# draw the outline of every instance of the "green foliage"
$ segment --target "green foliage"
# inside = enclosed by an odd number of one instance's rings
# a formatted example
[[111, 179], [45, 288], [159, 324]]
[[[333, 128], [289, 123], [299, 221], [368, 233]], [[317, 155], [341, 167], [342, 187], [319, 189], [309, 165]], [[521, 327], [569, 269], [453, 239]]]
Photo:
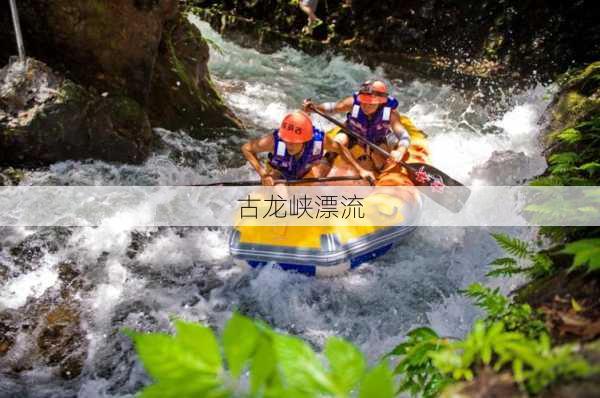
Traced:
[[408, 333], [406, 341], [398, 345], [386, 356], [401, 358], [394, 371], [394, 375], [400, 375], [404, 378], [398, 392], [408, 392], [413, 396], [421, 395], [425, 398], [438, 396], [445, 386], [451, 382], [451, 379], [440, 372], [434, 367], [432, 362], [431, 353], [437, 352], [447, 345], [447, 340], [441, 338], [431, 329], [426, 327], [422, 327], [413, 330]]
[[492, 236], [496, 241], [500, 247], [501, 247], [508, 253], [519, 258], [527, 258], [531, 253], [528, 243], [519, 239], [511, 237], [508, 235], [500, 233], [493, 233]]
[[496, 322], [486, 328], [484, 321], [478, 321], [471, 332], [464, 340], [447, 345], [440, 350], [430, 354], [434, 365], [442, 374], [451, 375], [454, 380], [472, 380], [477, 370], [483, 367], [491, 367], [496, 371], [510, 369], [516, 381], [523, 384], [530, 393], [538, 393], [550, 384], [565, 378], [581, 377], [589, 374], [591, 369], [587, 362], [575, 355], [575, 350], [573, 346], [562, 346], [554, 349], [550, 348], [550, 341], [547, 335], [543, 334], [537, 339], [528, 338], [521, 333], [506, 331], [503, 322]]
[[572, 270], [582, 268], [587, 266], [587, 272], [596, 272], [600, 270], [600, 238], [594, 239], [586, 239], [580, 240], [567, 244], [561, 252], [566, 254], [570, 254], [574, 255], [573, 263], [571, 269]]
[[[508, 254], [515, 257], [505, 257], [499, 258], [491, 262], [490, 265], [493, 269], [486, 275], [491, 277], [508, 276], [523, 273], [534, 279], [548, 275], [553, 272], [553, 263], [548, 255], [541, 253], [537, 253], [531, 249], [528, 243], [513, 237], [501, 233], [491, 234], [500, 247]], [[525, 263], [525, 265], [520, 264]]]
[[[373, 397], [392, 398], [395, 394], [395, 381], [386, 361], [381, 362], [368, 371], [364, 356], [355, 346], [339, 338], [332, 338], [327, 341], [323, 353], [327, 363], [305, 342], [295, 337], [278, 333], [264, 325], [255, 322], [238, 314], [234, 314], [225, 327], [220, 344], [210, 328], [197, 324], [175, 321], [176, 336], [159, 333], [138, 333], [130, 331], [125, 332], [133, 339], [139, 356], [155, 383], [142, 391], [141, 397], [211, 397], [215, 398], [238, 397], [287, 397], [291, 398], [310, 397]], [[249, 388], [243, 387], [240, 377], [248, 372]]]
[[[547, 172], [529, 184], [535, 186], [595, 186], [600, 185], [600, 133], [600, 117], [596, 116], [586, 121], [551, 134], [549, 138], [553, 141], [552, 154], [548, 159], [549, 165]], [[527, 206], [525, 209], [533, 221], [541, 225], [554, 224], [543, 220], [563, 220], [575, 222], [588, 220], [592, 217], [598, 217], [600, 210], [597, 202], [589, 198], [555, 197], [550, 196], [541, 201], [536, 201], [535, 205]], [[581, 228], [553, 227], [543, 227], [541, 232], [547, 236], [558, 241], [568, 239], [576, 239], [575, 235], [580, 235]]]
[[530, 338], [536, 338], [543, 334], [547, 333], [546, 327], [542, 321], [539, 313], [531, 308], [528, 304], [518, 304], [500, 293], [498, 288], [492, 289], [479, 284], [471, 284], [463, 293], [474, 300], [475, 304], [486, 311], [487, 315], [484, 323], [489, 326], [502, 320], [508, 331], [517, 331]]

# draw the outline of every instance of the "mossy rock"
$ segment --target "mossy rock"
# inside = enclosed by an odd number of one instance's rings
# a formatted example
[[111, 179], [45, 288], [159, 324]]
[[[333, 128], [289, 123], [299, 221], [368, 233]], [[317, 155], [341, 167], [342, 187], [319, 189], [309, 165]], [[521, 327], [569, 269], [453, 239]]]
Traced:
[[25, 74], [14, 74], [10, 66], [0, 71], [0, 75], [8, 77], [0, 80], [3, 85], [3, 94], [0, 100], [0, 107], [8, 116], [0, 120], [0, 164], [18, 166], [37, 166], [64, 160], [96, 159], [129, 163], [140, 163], [149, 155], [153, 145], [153, 136], [147, 114], [138, 102], [129, 97], [105, 94], [100, 95], [58, 75], [44, 64], [30, 58], [27, 63], [27, 70]]
[[556, 132], [575, 125], [584, 121], [600, 115], [600, 62], [595, 62], [580, 70], [570, 73], [562, 78], [563, 83], [560, 91], [550, 108], [550, 117], [549, 132]]
[[194, 137], [202, 138], [210, 136], [210, 129], [217, 128], [242, 128], [242, 124], [224, 103], [214, 86], [210, 77], [207, 65], [209, 54], [208, 45], [197, 28], [183, 16], [166, 27], [164, 32], [158, 59], [154, 69], [154, 74], [152, 92], [149, 103], [149, 114], [153, 124], [162, 127], [172, 130], [182, 129]]

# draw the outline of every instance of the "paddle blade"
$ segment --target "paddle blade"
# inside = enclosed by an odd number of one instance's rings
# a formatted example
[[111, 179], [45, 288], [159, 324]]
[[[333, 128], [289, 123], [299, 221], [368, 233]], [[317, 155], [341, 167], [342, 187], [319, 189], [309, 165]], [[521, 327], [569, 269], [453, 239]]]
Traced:
[[411, 163], [405, 165], [408, 171], [410, 178], [415, 185], [425, 187], [422, 191], [429, 197], [437, 203], [451, 211], [456, 213], [460, 211], [470, 196], [471, 191], [461, 183], [434, 167], [430, 165], [422, 163]]

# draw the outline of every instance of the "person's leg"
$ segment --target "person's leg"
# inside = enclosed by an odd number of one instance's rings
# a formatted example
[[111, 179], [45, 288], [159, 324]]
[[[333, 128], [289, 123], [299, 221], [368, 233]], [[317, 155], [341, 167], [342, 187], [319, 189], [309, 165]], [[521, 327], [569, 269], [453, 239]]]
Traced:
[[300, 8], [307, 14], [308, 18], [307, 25], [303, 28], [302, 33], [305, 34], [312, 34], [313, 30], [317, 27], [322, 24], [322, 20], [317, 17], [316, 12], [318, 0], [301, 0], [300, 4]]
[[316, 11], [318, 0], [301, 0], [299, 4], [299, 5], [302, 10], [302, 11], [306, 13], [308, 17], [308, 23], [310, 24], [317, 20], [318, 19], [315, 13]]

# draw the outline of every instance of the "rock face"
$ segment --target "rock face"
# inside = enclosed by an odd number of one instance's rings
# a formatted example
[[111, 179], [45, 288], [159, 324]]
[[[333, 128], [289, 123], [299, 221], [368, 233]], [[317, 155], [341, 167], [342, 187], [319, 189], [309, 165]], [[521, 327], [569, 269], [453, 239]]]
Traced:
[[69, 159], [95, 158], [109, 161], [132, 162], [141, 162], [150, 153], [153, 135], [147, 115], [137, 102], [125, 96], [100, 95], [58, 75], [44, 64], [33, 59], [27, 59], [25, 64], [17, 62], [0, 70], [0, 164], [23, 165], [34, 166]]
[[[294, 3], [271, 0], [258, 1], [234, 0], [227, 1], [195, 0], [194, 4], [210, 13], [201, 13], [215, 28], [227, 31], [249, 30], [244, 21], [253, 21], [258, 37], [266, 37], [268, 41], [273, 41], [273, 32], [278, 32], [279, 39], [306, 49], [350, 49], [349, 54], [364, 54], [365, 62], [372, 58], [402, 65], [407, 63], [420, 64], [425, 60], [447, 68], [462, 68], [466, 72], [481, 75], [520, 71], [528, 75], [536, 71], [541, 75], [552, 75], [576, 64], [582, 64], [595, 61], [600, 49], [600, 31], [596, 28], [600, 13], [591, 0], [568, 2], [519, 1], [515, 0], [471, 2], [440, 0], [404, 0], [400, 2], [389, 0], [378, 1], [352, 0], [352, 7], [344, 7], [345, 0], [320, 1], [316, 14], [327, 22], [309, 36], [302, 36], [301, 30], [307, 18]], [[314, 40], [324, 42], [321, 46], [309, 44]], [[235, 23], [230, 17], [240, 17]]]
[[150, 117], [153, 124], [163, 126], [172, 130], [181, 128], [185, 128], [187, 132], [193, 136], [201, 137], [205, 128], [210, 126], [219, 127], [238, 127], [238, 121], [234, 114], [225, 106], [211, 81], [207, 67], [209, 52], [208, 46], [198, 30], [183, 15], [178, 18], [166, 24], [154, 71], [152, 83], [152, 90], [154, 94], [149, 97], [148, 105]]
[[72, 263], [66, 262], [59, 265], [59, 278], [57, 284], [46, 291], [40, 298], [30, 299], [22, 307], [14, 309], [0, 309], [0, 372], [9, 377], [18, 377], [19, 374], [41, 366], [48, 366], [54, 375], [68, 380], [79, 376], [83, 368], [89, 343], [81, 324], [82, 322], [81, 304], [75, 296], [82, 287], [81, 276]]
[[544, 115], [545, 120], [548, 122], [548, 132], [552, 132], [559, 131], [595, 117], [600, 117], [600, 62], [595, 62], [582, 69], [564, 77], [564, 81], [560, 90]]
[[[65, 76], [71, 89], [67, 97], [75, 96], [78, 100], [68, 100], [72, 110], [82, 103], [94, 114], [79, 115], [75, 118], [101, 119], [103, 113], [120, 120], [122, 116], [131, 125], [129, 110], [133, 113], [134, 121], [139, 121], [141, 112], [155, 126], [173, 130], [182, 129], [190, 131], [196, 136], [207, 135], [206, 128], [241, 127], [241, 123], [223, 103], [212, 86], [207, 67], [208, 49], [200, 33], [185, 18], [176, 0], [93, 0], [81, 2], [66, 0], [23, 0], [18, 3], [25, 45], [27, 54], [47, 64], [57, 76]], [[4, 62], [17, 51], [11, 28], [0, 31], [0, 59]], [[12, 27], [8, 6], [0, 8], [0, 22], [7, 27]], [[147, 139], [147, 125], [145, 121], [134, 146]], [[107, 99], [93, 104], [96, 93], [108, 93]], [[145, 152], [140, 148], [131, 161], [139, 161]], [[93, 108], [104, 107], [102, 112], [93, 113]], [[119, 153], [114, 160], [122, 160], [124, 153]], [[92, 151], [85, 157], [96, 157], [97, 153]], [[55, 125], [48, 124], [43, 127], [52, 130]], [[44, 161], [51, 161], [55, 156], [49, 155]], [[77, 141], [72, 145], [79, 148], [82, 144]], [[126, 110], [127, 115], [119, 115], [120, 110]], [[99, 120], [90, 120], [90, 124], [103, 122]], [[111, 157], [100, 156], [101, 159], [113, 160]], [[126, 134], [122, 138], [127, 140], [131, 138]], [[87, 133], [81, 132], [79, 139]]]

